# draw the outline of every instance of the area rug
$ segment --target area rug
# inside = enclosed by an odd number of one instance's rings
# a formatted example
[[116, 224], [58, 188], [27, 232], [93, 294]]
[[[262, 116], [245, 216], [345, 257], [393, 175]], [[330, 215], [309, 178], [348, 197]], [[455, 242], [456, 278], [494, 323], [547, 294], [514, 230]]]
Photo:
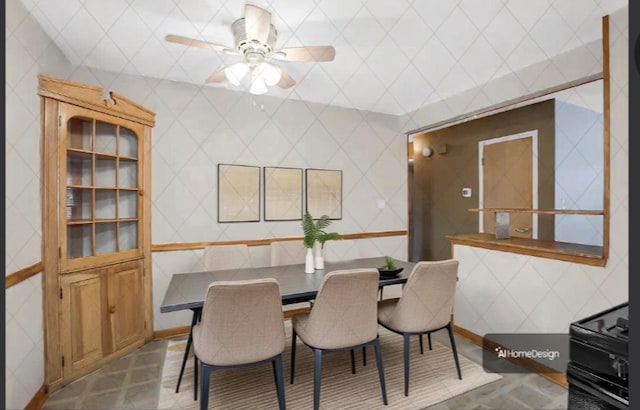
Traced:
[[[380, 328], [380, 335], [388, 400], [388, 406], [383, 406], [373, 347], [367, 348], [367, 365], [363, 366], [361, 348], [356, 353], [356, 375], [352, 374], [349, 352], [326, 353], [323, 358], [320, 404], [321, 409], [423, 409], [502, 378], [499, 374], [486, 373], [481, 366], [461, 355], [459, 357], [463, 380], [458, 380], [451, 348], [433, 340], [433, 350], [428, 350], [428, 344], [425, 336], [424, 354], [420, 355], [418, 337], [412, 337], [409, 396], [405, 397], [403, 391], [403, 342], [401, 336]], [[209, 409], [278, 409], [278, 404], [272, 368], [270, 362], [253, 367], [215, 371], [210, 382]], [[186, 338], [169, 341], [164, 364], [158, 404], [159, 409], [199, 410], [199, 402], [193, 400], [193, 358], [191, 353], [184, 372], [179, 393], [174, 393], [186, 344]], [[290, 321], [285, 326], [288, 342], [283, 357], [286, 405], [288, 410], [309, 409], [313, 407], [313, 361], [312, 350], [297, 340], [295, 383], [290, 385]]]

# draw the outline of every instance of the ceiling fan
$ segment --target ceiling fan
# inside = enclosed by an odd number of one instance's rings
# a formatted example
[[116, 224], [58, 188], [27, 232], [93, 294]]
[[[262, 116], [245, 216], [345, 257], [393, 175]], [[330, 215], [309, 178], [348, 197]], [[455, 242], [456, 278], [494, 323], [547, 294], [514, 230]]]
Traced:
[[254, 5], [246, 4], [244, 17], [233, 22], [231, 28], [235, 41], [235, 46], [231, 48], [213, 43], [171, 34], [164, 38], [168, 42], [218, 51], [233, 55], [239, 55], [243, 57], [243, 61], [232, 64], [212, 74], [205, 82], [210, 83], [218, 83], [227, 80], [234, 85], [240, 85], [243, 79], [249, 74], [251, 83], [249, 91], [253, 94], [263, 94], [267, 92], [267, 87], [276, 85], [283, 89], [291, 88], [296, 82], [290, 75], [279, 67], [270, 63], [271, 58], [293, 62], [320, 62], [333, 61], [335, 57], [335, 49], [331, 46], [307, 46], [283, 48], [278, 50], [274, 48], [277, 39], [278, 33], [271, 21], [271, 13], [266, 10]]

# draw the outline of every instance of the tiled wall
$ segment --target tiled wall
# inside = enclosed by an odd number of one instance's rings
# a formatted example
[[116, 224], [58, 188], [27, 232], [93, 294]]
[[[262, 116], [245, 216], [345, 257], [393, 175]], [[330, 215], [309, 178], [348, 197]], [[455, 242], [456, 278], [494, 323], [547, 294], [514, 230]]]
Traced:
[[[8, 0], [6, 4], [6, 135], [5, 146], [6, 158], [5, 237], [6, 241], [5, 270], [8, 274], [41, 261], [42, 239], [41, 235], [40, 184], [40, 107], [37, 75], [41, 73], [63, 78], [67, 77], [71, 71], [71, 65], [18, 0]], [[37, 275], [6, 290], [6, 302], [5, 321], [6, 330], [5, 407], [11, 409], [22, 409], [29, 402], [44, 380], [43, 316], [41, 275]]]
[[490, 332], [567, 332], [571, 322], [628, 300], [629, 296], [628, 279], [628, 151], [628, 6], [610, 15], [611, 106], [611, 152], [610, 157], [611, 173], [610, 204], [611, 214], [610, 233], [610, 256], [606, 267], [596, 267], [456, 245], [454, 251], [455, 257], [460, 260], [459, 280], [455, 308], [455, 317], [458, 325], [480, 335]]

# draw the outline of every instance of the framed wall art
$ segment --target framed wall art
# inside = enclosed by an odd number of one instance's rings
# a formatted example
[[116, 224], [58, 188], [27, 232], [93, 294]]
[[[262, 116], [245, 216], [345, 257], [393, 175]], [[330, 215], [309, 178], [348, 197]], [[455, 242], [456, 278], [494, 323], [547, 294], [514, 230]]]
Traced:
[[264, 167], [263, 171], [264, 187], [264, 221], [273, 221], [302, 220], [302, 207], [303, 195], [302, 191], [303, 179], [302, 169], [298, 168], [272, 167]]
[[260, 219], [260, 167], [241, 165], [218, 164], [218, 222], [258, 222]]
[[342, 219], [342, 170], [313, 169], [305, 169], [306, 183], [306, 209], [315, 219], [325, 214], [331, 219]]

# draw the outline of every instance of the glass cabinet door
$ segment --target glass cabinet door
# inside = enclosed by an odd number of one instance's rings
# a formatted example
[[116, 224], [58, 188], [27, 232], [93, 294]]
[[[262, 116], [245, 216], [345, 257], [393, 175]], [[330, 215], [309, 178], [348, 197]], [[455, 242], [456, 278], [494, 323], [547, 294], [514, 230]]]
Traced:
[[131, 127], [83, 115], [71, 115], [66, 122], [66, 178], [65, 195], [64, 200], [66, 227], [66, 261], [71, 264], [76, 259], [129, 251], [139, 251], [139, 197], [140, 193], [139, 156], [139, 136]]

